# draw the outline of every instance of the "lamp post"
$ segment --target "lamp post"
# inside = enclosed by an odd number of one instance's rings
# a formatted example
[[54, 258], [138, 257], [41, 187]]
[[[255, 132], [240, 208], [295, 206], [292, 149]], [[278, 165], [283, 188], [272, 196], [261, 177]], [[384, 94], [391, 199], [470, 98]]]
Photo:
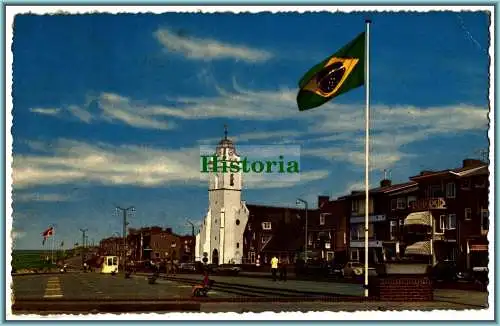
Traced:
[[[195, 225], [191, 221], [187, 220], [187, 222], [191, 227], [192, 231], [191, 234], [193, 238], [191, 241], [196, 241], [195, 238]], [[190, 258], [191, 256], [192, 258], [193, 263], [195, 260], [195, 252], [196, 248], [193, 249], [189, 243], [190, 252]], [[189, 259], [191, 260], [191, 258]]]
[[307, 259], [308, 259], [307, 255], [308, 251], [308, 202], [300, 198], [299, 197], [296, 201], [296, 205], [303, 203], [305, 207], [305, 238], [304, 255], [305, 263], [307, 263]]
[[123, 257], [122, 255], [123, 263], [123, 268], [125, 273], [126, 265], [126, 260], [127, 254], [126, 249], [127, 245], [126, 230], [126, 226], [128, 225], [127, 220], [127, 215], [129, 211], [135, 212], [135, 207], [131, 206], [127, 208], [122, 208], [118, 206], [116, 206], [117, 211], [121, 211], [123, 214]]

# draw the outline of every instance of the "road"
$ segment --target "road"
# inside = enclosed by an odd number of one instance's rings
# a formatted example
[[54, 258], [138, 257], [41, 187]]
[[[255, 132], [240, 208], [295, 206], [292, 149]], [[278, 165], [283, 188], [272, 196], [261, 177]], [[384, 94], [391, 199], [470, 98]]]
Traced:
[[[487, 293], [455, 290], [435, 290], [435, 302], [413, 303], [366, 302], [362, 300], [362, 290], [359, 285], [342, 283], [302, 281], [275, 282], [267, 280], [244, 277], [216, 276], [210, 277], [217, 282], [208, 298], [199, 300], [191, 298], [191, 283], [201, 280], [200, 275], [179, 275], [175, 278], [158, 279], [156, 285], [149, 284], [145, 275], [136, 275], [126, 280], [123, 275], [112, 276], [95, 273], [67, 273], [57, 274], [17, 276], [13, 277], [13, 287], [14, 301], [20, 311], [28, 311], [40, 313], [64, 311], [83, 312], [98, 311], [102, 312], [149, 311], [238, 311], [270, 311], [293, 310], [307, 311], [312, 309], [334, 311], [409, 309], [480, 309], [487, 304]], [[325, 300], [325, 293], [335, 296]], [[313, 298], [322, 301], [310, 302]]]

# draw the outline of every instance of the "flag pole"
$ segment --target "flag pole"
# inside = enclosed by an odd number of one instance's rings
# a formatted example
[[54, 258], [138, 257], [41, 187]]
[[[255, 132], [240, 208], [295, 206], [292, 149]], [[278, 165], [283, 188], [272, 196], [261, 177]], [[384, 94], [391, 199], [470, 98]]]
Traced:
[[370, 104], [369, 100], [370, 96], [370, 71], [369, 67], [370, 41], [370, 26], [371, 20], [365, 20], [366, 26], [366, 43], [365, 47], [366, 65], [365, 69], [366, 89], [366, 98], [365, 121], [365, 191], [365, 244], [365, 265], [364, 296], [369, 297], [368, 282], [368, 272], [369, 242], [368, 238], [369, 234], [369, 168], [369, 122]]

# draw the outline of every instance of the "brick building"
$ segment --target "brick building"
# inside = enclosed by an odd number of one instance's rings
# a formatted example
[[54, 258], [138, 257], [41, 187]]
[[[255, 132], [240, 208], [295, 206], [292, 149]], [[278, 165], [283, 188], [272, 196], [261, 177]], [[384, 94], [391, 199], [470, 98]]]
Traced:
[[116, 256], [120, 255], [120, 253], [123, 247], [123, 238], [119, 237], [110, 237], [101, 240], [99, 246], [99, 254], [103, 256], [109, 255], [110, 256]]
[[[392, 185], [391, 179], [384, 179], [380, 182], [380, 186], [369, 190], [369, 225], [368, 229], [369, 251], [369, 264], [378, 264], [390, 260], [396, 260], [400, 255], [401, 246], [405, 245], [401, 242], [404, 231], [404, 219], [411, 203], [416, 200], [416, 195], [418, 186], [416, 182], [410, 182]], [[365, 262], [365, 191], [353, 191], [350, 195], [341, 197], [351, 209], [349, 215], [349, 260]]]
[[[304, 251], [305, 233], [305, 209], [297, 208], [278, 207], [247, 204], [249, 212], [249, 218], [244, 233], [243, 246], [244, 264], [256, 264], [258, 259], [260, 264], [269, 264], [272, 256], [276, 255], [281, 261], [285, 261], [291, 263], [295, 262], [297, 258], [302, 257]], [[314, 220], [319, 211], [310, 209], [308, 211], [308, 220]]]
[[[181, 236], [173, 233], [171, 228], [164, 229], [158, 226], [137, 229], [129, 229], [127, 237], [127, 258], [135, 261], [154, 260], [168, 260], [172, 258], [181, 262], [193, 261], [194, 243], [194, 237], [189, 235]], [[123, 238], [114, 237], [105, 239], [100, 242], [100, 250], [103, 255], [122, 255], [123, 242]]]
[[409, 230], [409, 235], [422, 234], [422, 228], [426, 228], [432, 236], [425, 239], [420, 238], [415, 244], [415, 251], [419, 245], [423, 251], [430, 256], [434, 256], [434, 261], [451, 260], [457, 261], [462, 268], [483, 267], [487, 266], [488, 252], [487, 234], [489, 227], [488, 194], [488, 165], [482, 161], [471, 159], [466, 159], [460, 168], [437, 171], [424, 171], [410, 179], [419, 184], [419, 201], [413, 204], [414, 213], [407, 217], [406, 224], [414, 225], [417, 230]]
[[345, 263], [348, 259], [348, 225], [349, 207], [345, 199], [332, 200], [327, 196], [318, 196], [318, 206], [319, 214], [308, 220], [308, 249], [311, 253], [311, 257], [315, 259], [329, 262], [333, 260], [337, 263]]

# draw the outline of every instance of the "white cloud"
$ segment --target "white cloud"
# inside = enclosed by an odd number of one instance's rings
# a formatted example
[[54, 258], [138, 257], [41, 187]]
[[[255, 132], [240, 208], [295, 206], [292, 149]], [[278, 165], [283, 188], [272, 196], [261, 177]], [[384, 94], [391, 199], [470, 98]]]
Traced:
[[61, 112], [60, 108], [30, 108], [29, 110], [34, 113], [46, 115], [57, 115]]
[[[51, 185], [75, 183], [81, 182], [108, 185], [132, 185], [144, 187], [153, 187], [174, 184], [192, 184], [206, 187], [206, 174], [200, 173], [200, 148], [196, 147], [177, 150], [169, 150], [143, 146], [131, 145], [114, 146], [103, 143], [90, 144], [72, 140], [62, 139], [45, 146], [39, 142], [27, 142], [45, 149], [44, 155], [15, 155], [13, 161], [13, 184], [16, 189], [23, 189], [43, 185]], [[301, 173], [298, 179], [290, 180], [276, 180], [284, 183], [283, 187], [319, 179], [325, 176], [326, 171], [307, 171]], [[270, 188], [269, 181], [262, 175], [247, 178], [246, 183], [253, 188]], [[277, 184], [272, 187], [281, 187]], [[23, 199], [29, 199], [28, 195]]]
[[32, 193], [20, 193], [14, 192], [13, 197], [14, 202], [59, 202], [71, 200], [71, 195], [66, 195], [54, 193], [40, 193], [36, 192]]
[[16, 231], [12, 230], [11, 233], [11, 237], [14, 241], [15, 240], [22, 238], [26, 236], [26, 232], [20, 231]]
[[111, 93], [103, 93], [99, 98], [99, 106], [102, 111], [101, 118], [107, 121], [119, 121], [131, 126], [139, 128], [154, 129], [172, 129], [175, 125], [171, 122], [168, 123], [154, 118], [154, 114], [149, 114], [148, 111], [143, 109], [146, 105], [139, 103], [133, 103], [130, 99]]
[[78, 106], [74, 105], [71, 105], [67, 108], [69, 112], [82, 121], [86, 123], [90, 123], [93, 119], [92, 114], [88, 111], [85, 109], [83, 109]]
[[[217, 95], [210, 97], [183, 97], [167, 99], [176, 105], [152, 104], [134, 100], [114, 93], [103, 93], [95, 99], [99, 112], [93, 112], [91, 117], [87, 114], [90, 110], [73, 107], [71, 112], [79, 117], [82, 121], [101, 120], [112, 122], [121, 122], [138, 128], [161, 129], [170, 129], [176, 126], [171, 119], [198, 120], [217, 118], [252, 120], [257, 129], [259, 121], [280, 120], [293, 120], [303, 126], [296, 129], [275, 129], [267, 133], [258, 130], [252, 133], [246, 132], [230, 136], [238, 142], [264, 141], [276, 144], [291, 144], [302, 145], [302, 155], [318, 157], [325, 159], [345, 161], [360, 167], [364, 165], [364, 104], [339, 104], [331, 101], [320, 108], [300, 113], [296, 106], [296, 90], [284, 89], [257, 91], [242, 88], [233, 80], [233, 90], [227, 90], [215, 85]], [[463, 104], [438, 107], [417, 107], [406, 105], [372, 105], [371, 110], [371, 169], [388, 168], [404, 158], [410, 157], [415, 153], [407, 153], [404, 146], [431, 137], [455, 135], [462, 132], [488, 130], [488, 108]], [[219, 139], [204, 139], [200, 143], [208, 143]]]
[[249, 189], [263, 189], [284, 188], [288, 188], [293, 187], [299, 184], [304, 184], [310, 182], [327, 178], [330, 172], [326, 170], [318, 170], [314, 171], [302, 172], [296, 176], [289, 176], [285, 174], [279, 178], [276, 174], [271, 175], [252, 173], [244, 175], [243, 184], [244, 182], [244, 188]]
[[250, 62], [261, 62], [269, 60], [272, 56], [270, 52], [262, 50], [254, 49], [242, 46], [225, 43], [215, 40], [181, 36], [167, 29], [163, 28], [156, 31], [154, 35], [157, 40], [166, 50], [180, 53], [190, 59], [207, 61], [221, 59], [232, 59]]

